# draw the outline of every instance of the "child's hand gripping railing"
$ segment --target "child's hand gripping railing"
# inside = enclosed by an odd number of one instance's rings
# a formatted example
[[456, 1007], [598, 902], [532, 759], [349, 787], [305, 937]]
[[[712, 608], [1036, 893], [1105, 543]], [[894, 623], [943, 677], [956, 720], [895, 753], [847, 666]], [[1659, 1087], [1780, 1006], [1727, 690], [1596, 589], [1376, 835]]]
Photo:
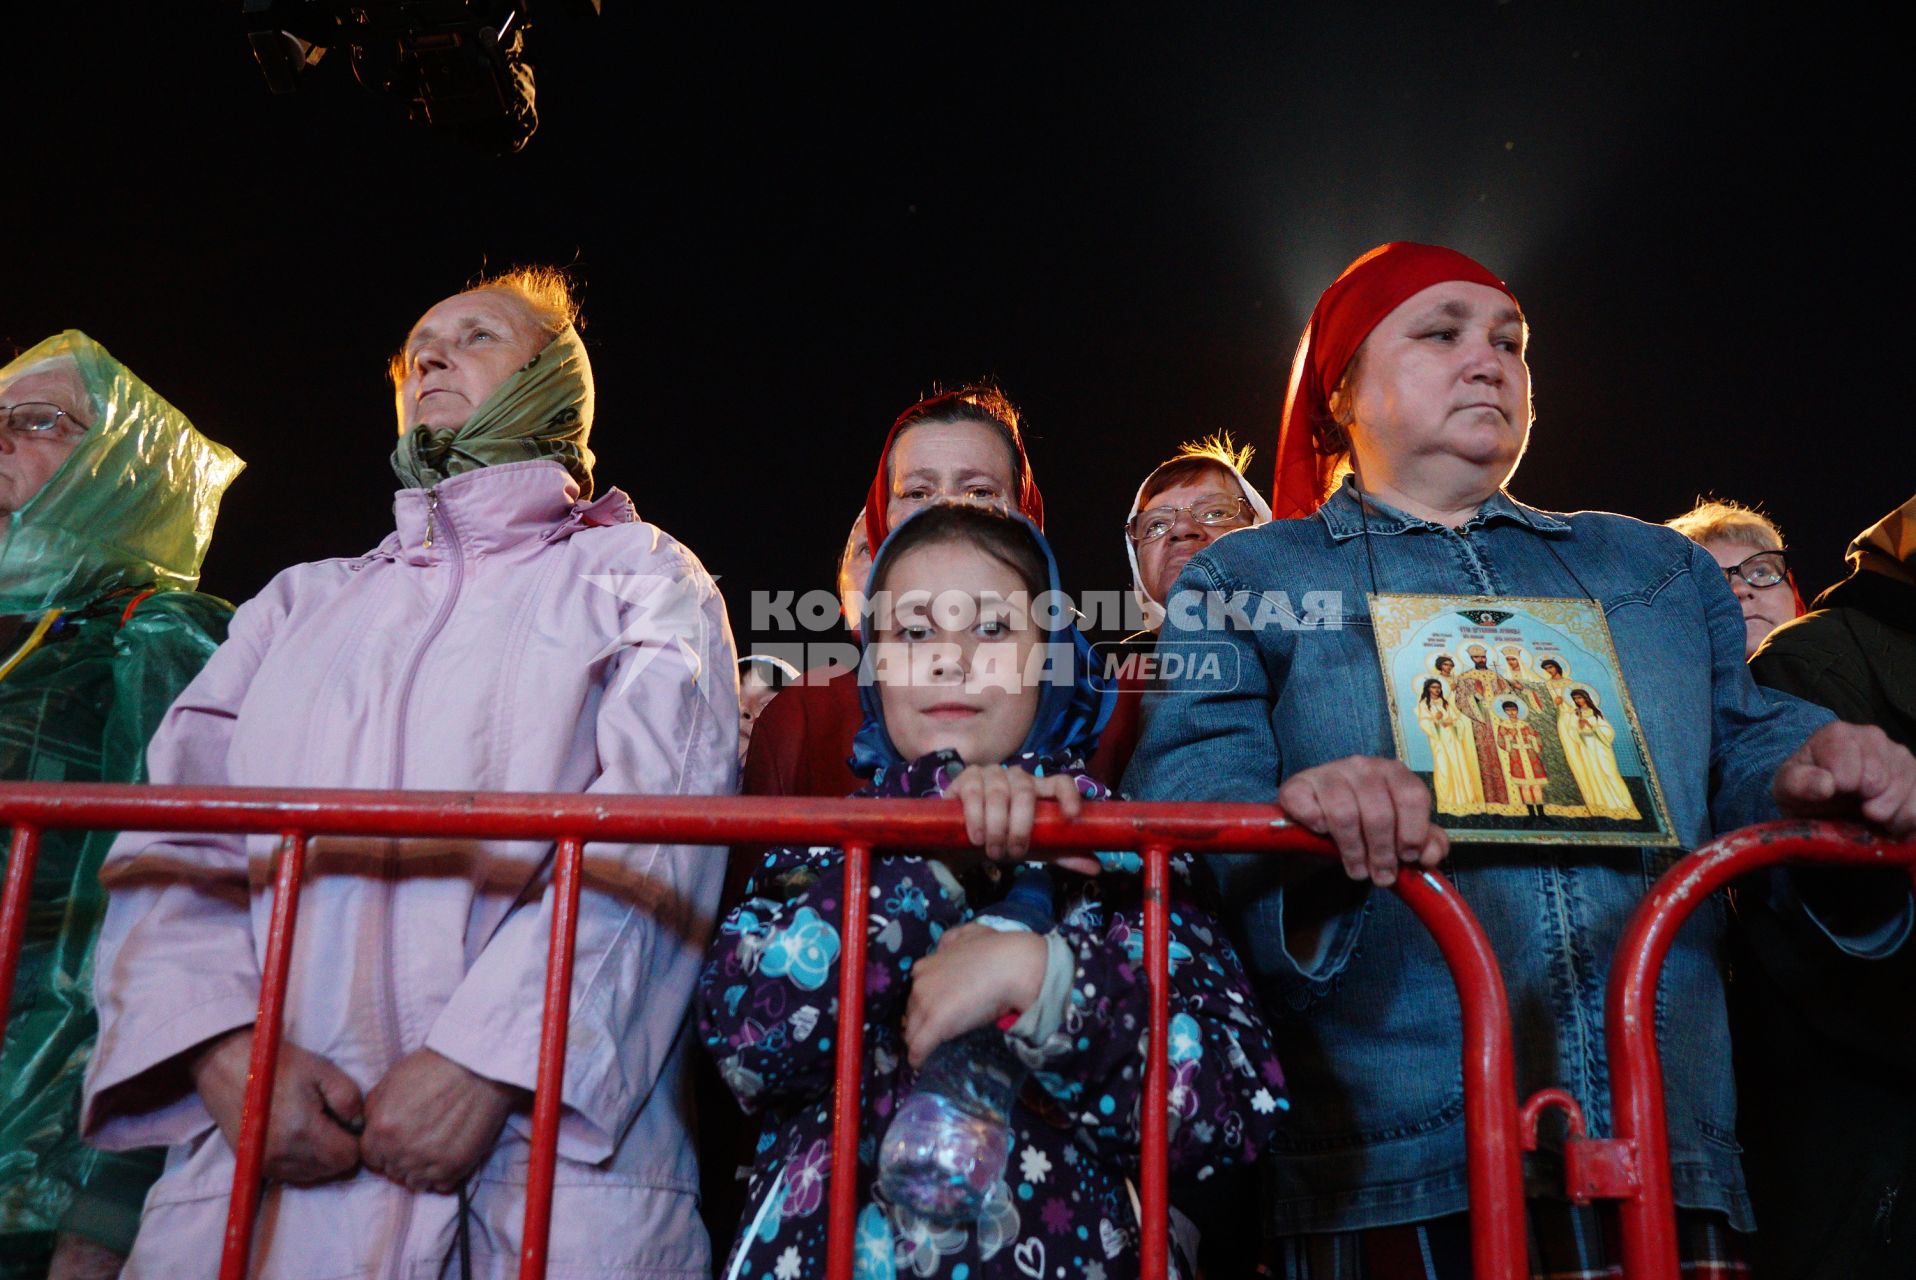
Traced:
[[[837, 844], [846, 848], [848, 918], [842, 925], [840, 1019], [862, 1023], [869, 859], [872, 848], [944, 849], [968, 846], [958, 804], [691, 797], [665, 798], [33, 784], [0, 785], [0, 821], [15, 829], [4, 897], [0, 899], [0, 1023], [4, 1023], [40, 830], [51, 828], [279, 834], [275, 900], [264, 956], [260, 1010], [222, 1263], [221, 1280], [245, 1276], [260, 1192], [260, 1167], [306, 843], [314, 836], [457, 837], [555, 841], [555, 906], [535, 1099], [521, 1277], [543, 1277], [550, 1222], [582, 850], [585, 842], [727, 844]], [[1044, 807], [1033, 833], [1032, 848], [1046, 852], [1139, 850], [1146, 875], [1145, 954], [1152, 985], [1141, 1164], [1144, 1276], [1168, 1274], [1167, 1038], [1168, 882], [1171, 851], [1330, 855], [1327, 842], [1289, 824], [1269, 805], [1108, 803], [1069, 823]], [[1396, 891], [1432, 932], [1457, 981], [1462, 1009], [1474, 1272], [1482, 1280], [1520, 1280], [1527, 1270], [1510, 1021], [1503, 983], [1481, 928], [1446, 879], [1430, 872], [1401, 875]], [[838, 1038], [833, 1168], [848, 1169], [856, 1162], [861, 1037], [845, 1035]], [[827, 1274], [834, 1280], [851, 1277], [855, 1179], [833, 1180]]]

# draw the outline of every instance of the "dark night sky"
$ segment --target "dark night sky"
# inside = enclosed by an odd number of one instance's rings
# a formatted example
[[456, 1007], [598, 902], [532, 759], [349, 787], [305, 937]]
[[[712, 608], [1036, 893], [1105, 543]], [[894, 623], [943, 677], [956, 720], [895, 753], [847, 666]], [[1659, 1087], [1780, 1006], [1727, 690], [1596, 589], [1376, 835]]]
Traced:
[[65, 326], [85, 328], [252, 465], [229, 492], [203, 585], [242, 600], [286, 563], [365, 550], [389, 527], [391, 403], [382, 364], [419, 312], [490, 262], [577, 261], [599, 391], [598, 471], [719, 573], [740, 629], [751, 589], [824, 587], [891, 417], [933, 384], [995, 373], [1024, 409], [1068, 586], [1111, 589], [1127, 582], [1118, 526], [1138, 477], [1184, 437], [1224, 427], [1261, 446], [1254, 478], [1265, 489], [1289, 357], [1314, 297], [1348, 259], [1385, 238], [1439, 239], [1479, 256], [1510, 281], [1531, 318], [1539, 424], [1513, 492], [1536, 505], [1670, 517], [1705, 489], [1767, 505], [1789, 534], [1806, 591], [1840, 577], [1842, 544], [1916, 488], [1909, 426], [1876, 402], [1902, 384], [1907, 329], [1888, 242], [1910, 211], [1898, 42], [1847, 7], [1762, 17], [1749, 5], [1645, 7], [1559, 2], [1185, 6], [1185, 17], [1084, 5], [929, 7], [862, 18], [832, 6], [629, 7], [594, 21], [556, 15], [535, 31], [542, 130], [518, 158], [479, 157], [411, 123], [328, 60], [293, 97], [270, 97], [241, 37], [233, 4], [51, 5], [7, 19], [10, 112], [0, 337], [24, 345]]

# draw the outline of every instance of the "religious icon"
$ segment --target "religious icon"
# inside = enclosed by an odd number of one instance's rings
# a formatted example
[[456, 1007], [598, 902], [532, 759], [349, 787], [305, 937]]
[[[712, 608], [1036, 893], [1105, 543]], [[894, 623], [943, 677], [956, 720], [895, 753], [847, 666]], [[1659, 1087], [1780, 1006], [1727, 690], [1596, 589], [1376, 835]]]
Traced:
[[1601, 608], [1590, 600], [1372, 594], [1371, 618], [1391, 703], [1391, 717], [1398, 756], [1431, 787], [1435, 817], [1457, 841], [1676, 844], [1658, 780], [1623, 679]]

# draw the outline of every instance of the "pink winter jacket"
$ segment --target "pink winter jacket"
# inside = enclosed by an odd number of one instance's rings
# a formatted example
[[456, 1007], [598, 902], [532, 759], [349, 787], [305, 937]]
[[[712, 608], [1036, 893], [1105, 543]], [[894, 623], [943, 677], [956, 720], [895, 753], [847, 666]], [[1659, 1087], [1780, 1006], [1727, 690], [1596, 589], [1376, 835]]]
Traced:
[[[234, 616], [230, 638], [173, 706], [148, 751], [153, 783], [641, 794], [730, 794], [735, 788], [738, 720], [732, 643], [720, 593], [691, 552], [637, 516], [616, 489], [587, 506], [559, 464], [540, 461], [495, 466], [395, 496], [396, 531], [368, 556], [289, 568]], [[724, 873], [721, 848], [587, 846], [549, 1269], [551, 1277], [706, 1277], [710, 1272], [685, 1095], [686, 1016]], [[551, 905], [550, 844], [326, 838], [312, 842], [302, 893], [285, 1024], [288, 1039], [330, 1059], [368, 1091], [403, 1054], [427, 1046], [481, 1075], [527, 1089], [533, 1086]], [[211, 1037], [253, 1023], [270, 903], [272, 838], [127, 833], [116, 842], [102, 875], [112, 893], [95, 972], [102, 1032], [87, 1077], [83, 1132], [104, 1149], [168, 1145], [167, 1170], [148, 1198], [127, 1277], [211, 1276], [219, 1252], [234, 1154], [191, 1087], [178, 1056]], [[275, 1277], [457, 1276], [457, 1198], [410, 1192], [366, 1170], [316, 1187], [267, 1186], [255, 1239], [255, 1274]], [[515, 1275], [524, 1199], [528, 1118], [518, 1113], [469, 1185], [471, 1275]]]

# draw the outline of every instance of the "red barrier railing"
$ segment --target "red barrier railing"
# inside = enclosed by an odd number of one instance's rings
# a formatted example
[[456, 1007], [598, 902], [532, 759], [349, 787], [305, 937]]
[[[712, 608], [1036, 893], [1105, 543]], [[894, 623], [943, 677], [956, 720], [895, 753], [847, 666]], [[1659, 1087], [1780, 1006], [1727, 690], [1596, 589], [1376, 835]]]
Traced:
[[[692, 797], [660, 798], [48, 784], [0, 784], [0, 821], [15, 829], [0, 915], [0, 1021], [4, 1025], [40, 831], [50, 828], [281, 834], [260, 1004], [221, 1271], [222, 1280], [239, 1280], [247, 1273], [305, 847], [318, 836], [455, 837], [556, 841], [555, 908], [533, 1115], [528, 1195], [520, 1275], [527, 1280], [545, 1273], [583, 842], [714, 844], [840, 843], [848, 855], [839, 1015], [848, 1026], [862, 1023], [868, 863], [874, 847], [967, 848], [958, 804]], [[1142, 1249], [1144, 1276], [1167, 1275], [1168, 1173], [1166, 1102], [1168, 880], [1171, 851], [1329, 854], [1327, 842], [1289, 824], [1275, 808], [1257, 805], [1108, 803], [1068, 823], [1044, 805], [1033, 832], [1033, 848], [1052, 851], [1140, 850], [1146, 874], [1145, 949], [1152, 986], [1141, 1147]], [[1440, 874], [1410, 871], [1399, 878], [1396, 892], [1430, 930], [1456, 980], [1463, 1012], [1465, 1093], [1474, 1272], [1481, 1280], [1521, 1280], [1527, 1271], [1512, 1038], [1504, 985], [1484, 934], [1466, 904]], [[834, 1169], [856, 1167], [861, 1037], [843, 1034], [837, 1043]], [[834, 1280], [851, 1277], [856, 1180], [832, 1180], [827, 1274]]]
[[1869, 867], [1905, 866], [1916, 887], [1916, 842], [1888, 844], [1880, 831], [1834, 822], [1775, 822], [1732, 832], [1695, 850], [1663, 875], [1635, 911], [1623, 934], [1610, 971], [1606, 1011], [1606, 1041], [1610, 1064], [1615, 1137], [1608, 1139], [1581, 1138], [1582, 1118], [1573, 1101], [1568, 1104], [1572, 1136], [1566, 1143], [1566, 1175], [1573, 1200], [1618, 1199], [1625, 1275], [1632, 1280], [1678, 1280], [1679, 1270], [1660, 1057], [1655, 1028], [1655, 996], [1664, 960], [1685, 919], [1711, 895], [1745, 873], [1786, 862], [1810, 862]]

